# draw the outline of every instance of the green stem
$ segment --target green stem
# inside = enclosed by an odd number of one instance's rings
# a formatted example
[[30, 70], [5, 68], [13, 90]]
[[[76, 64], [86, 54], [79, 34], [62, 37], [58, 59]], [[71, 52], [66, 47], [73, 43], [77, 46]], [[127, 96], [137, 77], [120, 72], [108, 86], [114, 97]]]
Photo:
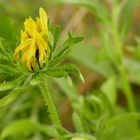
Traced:
[[123, 57], [122, 50], [122, 44], [119, 37], [118, 30], [118, 10], [116, 9], [118, 9], [116, 5], [114, 7], [113, 5], [112, 12], [112, 33], [114, 42], [114, 46], [116, 49], [119, 62], [122, 63], [122, 55]]
[[41, 81], [40, 86], [41, 91], [44, 99], [45, 100], [45, 104], [47, 105], [49, 113], [50, 113], [50, 116], [52, 121], [57, 128], [61, 128], [60, 118], [59, 120], [59, 118], [54, 104], [50, 93], [48, 89], [48, 86], [45, 81]]
[[131, 87], [128, 81], [128, 77], [125, 70], [124, 66], [123, 65], [121, 66], [119, 71], [120, 71], [121, 80], [122, 82], [123, 90], [127, 99], [128, 107], [130, 111], [135, 112], [136, 110], [135, 111], [135, 106], [133, 94], [131, 88]]
[[118, 65], [117, 64], [118, 68], [121, 78], [122, 83], [123, 91], [127, 99], [129, 110], [133, 112], [135, 111], [135, 107], [133, 95], [130, 85], [128, 81], [128, 77], [126, 73], [125, 68], [123, 64], [123, 58], [122, 43], [120, 39], [118, 28], [118, 20], [119, 16], [118, 9], [118, 5], [116, 2], [112, 8], [112, 34], [114, 42], [115, 47], [117, 51]]

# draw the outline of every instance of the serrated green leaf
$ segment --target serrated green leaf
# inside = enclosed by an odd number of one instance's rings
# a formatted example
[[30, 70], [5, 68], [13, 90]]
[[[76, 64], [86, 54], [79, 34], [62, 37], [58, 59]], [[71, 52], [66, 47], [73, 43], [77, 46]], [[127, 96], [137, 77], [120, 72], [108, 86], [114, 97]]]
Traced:
[[81, 73], [79, 69], [76, 65], [72, 64], [66, 64], [62, 65], [63, 70], [69, 73], [73, 73], [78, 74], [82, 82], [84, 83], [84, 79], [82, 74]]
[[16, 68], [13, 67], [8, 65], [0, 64], [0, 69], [1, 67], [0, 71], [2, 71], [6, 73], [17, 73], [15, 74], [19, 73]]
[[[12, 81], [6, 82], [5, 81], [2, 83], [0, 83], [0, 91], [4, 91], [9, 90], [16, 88], [14, 89], [18, 89], [21, 85], [22, 83], [23, 85], [29, 81], [27, 80], [31, 80], [29, 79], [30, 77], [30, 75], [27, 79], [27, 75], [21, 75], [20, 77], [16, 78], [17, 79]], [[24, 81], [24, 84], [23, 83]]]
[[52, 66], [58, 65], [56, 64], [60, 63], [60, 61], [64, 60], [67, 56], [68, 58], [68, 56], [70, 52], [69, 43], [67, 46], [61, 47], [55, 50], [58, 52], [56, 54], [52, 56], [52, 58], [49, 63], [50, 68]]
[[60, 31], [60, 26], [56, 26], [54, 29], [53, 34], [54, 39], [53, 46], [53, 50], [55, 50], [56, 46], [59, 36], [61, 29]]
[[20, 120], [13, 122], [3, 129], [2, 133], [1, 134], [1, 138], [4, 139], [12, 135], [21, 134], [28, 133], [32, 133], [37, 132], [39, 131], [44, 133], [49, 136], [56, 137], [58, 136], [58, 134], [55, 128], [51, 127], [52, 126], [47, 126], [40, 124], [36, 122], [30, 121], [32, 120], [25, 119], [24, 120]]
[[14, 100], [15, 98], [16, 100], [17, 94], [16, 92], [12, 92], [2, 98], [0, 100], [0, 107], [4, 106], [8, 104]]
[[53, 66], [59, 63], [67, 57], [68, 57], [69, 54], [71, 49], [70, 47], [75, 44], [79, 42], [84, 38], [82, 37], [68, 37], [70, 38], [66, 40], [61, 47], [57, 48], [52, 57], [49, 63], [49, 67]]
[[4, 91], [12, 89], [16, 86], [16, 83], [14, 82], [4, 82], [6, 83], [1, 83], [0, 86], [0, 91]]
[[76, 65], [72, 64], [64, 64], [61, 66], [66, 72], [71, 73], [79, 73], [79, 69]]
[[67, 72], [66, 72], [60, 67], [51, 67], [53, 68], [48, 68], [46, 71], [47, 76], [48, 75], [56, 78], [65, 77], [68, 75]]
[[12, 89], [18, 86], [19, 86], [20, 83], [25, 77], [26, 76], [22, 76], [20, 77], [15, 80], [8, 82], [6, 82], [0, 83], [0, 91], [4, 91]]

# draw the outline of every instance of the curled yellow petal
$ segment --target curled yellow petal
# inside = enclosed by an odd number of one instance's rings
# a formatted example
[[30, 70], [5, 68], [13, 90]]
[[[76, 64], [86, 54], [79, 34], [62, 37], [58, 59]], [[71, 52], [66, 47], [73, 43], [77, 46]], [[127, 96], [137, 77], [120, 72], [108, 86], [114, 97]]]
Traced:
[[39, 64], [40, 69], [41, 68], [44, 66], [44, 62], [45, 62], [48, 60], [47, 55], [48, 57], [48, 52], [50, 53], [49, 49], [50, 50], [48, 42], [44, 38], [44, 36], [48, 38], [49, 40], [48, 22], [48, 18], [46, 13], [43, 8], [40, 8], [39, 11], [39, 17], [36, 17], [36, 20], [33, 20], [30, 16], [29, 18], [25, 20], [24, 25], [24, 29], [25, 30], [21, 31], [21, 41], [17, 48], [16, 47], [14, 55], [16, 59], [18, 59], [18, 55], [20, 51], [22, 54], [21, 61], [20, 59], [21, 64], [25, 64], [30, 71], [33, 71], [36, 64]]
[[32, 71], [33, 67], [33, 65], [31, 64], [33, 64], [35, 60], [36, 48], [35, 43], [35, 39], [33, 38], [30, 48], [28, 51], [28, 54], [26, 59], [27, 61], [27, 68]]
[[21, 50], [26, 49], [31, 42], [31, 39], [26, 40], [22, 45], [21, 43], [15, 50], [15, 54], [14, 54], [16, 58], [17, 59], [18, 59], [18, 55], [19, 51], [23, 51]]
[[44, 31], [47, 35], [48, 33], [48, 18], [46, 13], [44, 9], [42, 8], [39, 9], [40, 20], [43, 32]]

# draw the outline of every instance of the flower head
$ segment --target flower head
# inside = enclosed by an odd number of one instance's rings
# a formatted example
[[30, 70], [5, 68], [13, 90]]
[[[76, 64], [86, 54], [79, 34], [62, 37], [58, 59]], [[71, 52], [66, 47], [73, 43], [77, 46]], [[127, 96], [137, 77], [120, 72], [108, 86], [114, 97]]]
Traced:
[[30, 16], [29, 18], [25, 20], [24, 25], [24, 31], [21, 31], [21, 41], [19, 46], [15, 49], [15, 53], [14, 55], [17, 60], [19, 57], [19, 53], [20, 51], [22, 55], [20, 61], [22, 64], [25, 63], [27, 67], [30, 71], [32, 71], [37, 63], [38, 63], [40, 68], [42, 68], [44, 64], [49, 58], [50, 50], [49, 43], [49, 39], [48, 22], [48, 18], [46, 13], [43, 8], [40, 8], [39, 11], [39, 17], [36, 18], [36, 20], [33, 20]]

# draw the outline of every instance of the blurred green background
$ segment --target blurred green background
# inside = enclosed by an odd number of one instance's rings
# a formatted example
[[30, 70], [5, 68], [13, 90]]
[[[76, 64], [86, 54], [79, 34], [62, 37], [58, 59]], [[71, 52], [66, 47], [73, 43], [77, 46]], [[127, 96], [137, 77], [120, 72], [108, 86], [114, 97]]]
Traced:
[[[43, 7], [46, 11], [50, 21], [50, 26], [59, 25], [61, 26], [61, 33], [59, 38], [58, 47], [66, 39], [68, 30], [70, 31], [75, 35], [84, 37], [83, 41], [77, 45], [73, 46], [71, 54], [66, 61], [75, 63], [80, 69], [85, 79], [85, 83], [81, 83], [79, 79], [76, 75], [71, 75], [73, 80], [73, 88], [68, 84], [66, 80], [62, 79], [58, 80], [50, 78], [48, 81], [54, 102], [57, 107], [63, 127], [72, 132], [76, 132], [73, 116], [76, 111], [79, 115], [79, 120], [83, 118], [86, 128], [82, 131], [88, 134], [95, 135], [100, 140], [128, 140], [130, 137], [140, 135], [140, 131], [135, 130], [134, 124], [130, 118], [136, 118], [132, 116], [127, 118], [127, 112], [135, 112], [139, 113], [140, 109], [140, 36], [140, 18], [139, 14], [140, 10], [140, 4], [139, 0], [131, 0], [117, 1], [116, 8], [114, 5], [113, 9], [116, 9], [118, 15], [115, 20], [118, 27], [115, 35], [115, 28], [110, 22], [110, 19], [116, 15], [112, 15], [112, 6], [115, 1], [111, 0], [64, 0], [17, 0], [0, 0], [0, 37], [4, 38], [10, 42], [11, 46], [16, 39], [17, 45], [20, 34], [20, 31], [23, 27], [23, 23], [27, 17], [31, 16], [35, 18], [38, 14], [39, 7]], [[42, 124], [50, 124], [50, 119], [42, 98], [37, 87], [34, 88], [28, 89], [9, 104], [0, 108], [0, 131], [2, 131], [7, 125], [16, 120], [29, 118]], [[126, 114], [125, 120], [129, 120], [121, 123], [109, 130], [104, 132], [104, 126], [97, 125], [98, 123], [105, 124], [100, 121], [109, 120], [119, 114]], [[35, 135], [24, 135], [24, 137], [16, 136], [10, 137], [9, 140], [15, 140], [19, 138], [25, 140], [26, 138], [34, 140], [46, 140], [46, 134], [38, 133]], [[121, 44], [121, 57], [117, 56], [117, 51], [115, 47], [116, 44]], [[14, 39], [13, 36], [13, 30], [17, 31]], [[133, 101], [134, 99], [135, 109], [133, 109]], [[76, 100], [72, 97], [78, 95]], [[136, 140], [140, 140], [140, 137], [138, 136]], [[118, 59], [122, 59], [120, 63]], [[120, 36], [115, 38], [116, 35]], [[106, 138], [104, 135], [107, 133]]]

